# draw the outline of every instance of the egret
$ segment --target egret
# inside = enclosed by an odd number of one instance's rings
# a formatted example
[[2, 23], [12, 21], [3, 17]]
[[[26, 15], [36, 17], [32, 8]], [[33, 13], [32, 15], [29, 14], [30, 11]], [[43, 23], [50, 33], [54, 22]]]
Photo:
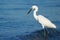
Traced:
[[33, 15], [36, 20], [41, 24], [43, 29], [46, 27], [49, 28], [56, 28], [56, 25], [51, 22], [51, 21], [42, 15], [36, 15], [38, 10], [38, 6], [34, 5], [35, 6], [32, 6], [28, 13], [28, 14], [33, 10], [34, 10]]
[[54, 28], [55, 30], [56, 26], [56, 25], [52, 23], [49, 19], [42, 15], [37, 15], [38, 7], [39, 6], [33, 5], [30, 10], [29, 10], [27, 14], [29, 14], [33, 9], [33, 15], [36, 20], [41, 24], [43, 29], [46, 28]]

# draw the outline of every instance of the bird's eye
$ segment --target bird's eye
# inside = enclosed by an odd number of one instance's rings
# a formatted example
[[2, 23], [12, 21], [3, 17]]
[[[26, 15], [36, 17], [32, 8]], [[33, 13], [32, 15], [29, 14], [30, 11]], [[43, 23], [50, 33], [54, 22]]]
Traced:
[[35, 11], [35, 8], [34, 9]]

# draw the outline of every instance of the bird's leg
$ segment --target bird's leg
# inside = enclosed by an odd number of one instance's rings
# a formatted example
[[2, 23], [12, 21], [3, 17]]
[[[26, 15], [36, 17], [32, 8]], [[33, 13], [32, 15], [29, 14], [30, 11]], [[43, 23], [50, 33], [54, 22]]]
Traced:
[[42, 40], [47, 40], [47, 33], [45, 32], [48, 32], [46, 28], [45, 29], [43, 24], [42, 26], [44, 30], [44, 35], [43, 33], [44, 37], [43, 36], [44, 39]]
[[47, 28], [45, 28], [46, 34], [46, 40], [49, 40], [47, 39], [49, 32]]
[[44, 29], [44, 25], [42, 24], [43, 29]]
[[47, 32], [45, 27], [44, 30], [44, 40], [47, 40]]
[[45, 31], [43, 23], [42, 26], [44, 31], [44, 35], [45, 35]]
[[44, 40], [47, 40], [48, 34], [47, 35], [48, 31], [47, 28], [44, 28]]
[[46, 27], [46, 32], [48, 35], [49, 32], [47, 28]]
[[45, 40], [45, 28], [44, 30], [44, 40]]
[[43, 40], [45, 40], [45, 32], [44, 25], [42, 25], [44, 31], [43, 32]]

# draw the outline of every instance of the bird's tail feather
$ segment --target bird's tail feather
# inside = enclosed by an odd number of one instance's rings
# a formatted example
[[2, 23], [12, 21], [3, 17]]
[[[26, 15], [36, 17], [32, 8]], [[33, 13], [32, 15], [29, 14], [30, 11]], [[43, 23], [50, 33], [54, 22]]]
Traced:
[[52, 24], [53, 28], [56, 28], [56, 25]]

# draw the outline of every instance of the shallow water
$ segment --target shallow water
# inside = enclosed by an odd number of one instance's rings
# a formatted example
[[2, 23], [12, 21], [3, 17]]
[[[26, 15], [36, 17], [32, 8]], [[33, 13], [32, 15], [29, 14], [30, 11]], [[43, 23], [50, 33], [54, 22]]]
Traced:
[[35, 1], [29, 0], [31, 1], [25, 0], [0, 0], [0, 40], [18, 40], [16, 39], [21, 40], [16, 37], [18, 35], [23, 35], [21, 36], [25, 35], [29, 35], [31, 33], [42, 29], [41, 25], [35, 20], [32, 13], [33, 13], [32, 11], [30, 15], [26, 15], [28, 11], [32, 5], [37, 5], [39, 8], [38, 14], [39, 14], [43, 15], [49, 19], [55, 24], [56, 24], [57, 28], [58, 31], [60, 28], [60, 18], [59, 20], [60, 14], [60, 10], [59, 12], [60, 8], [60, 0], [33, 0]]

